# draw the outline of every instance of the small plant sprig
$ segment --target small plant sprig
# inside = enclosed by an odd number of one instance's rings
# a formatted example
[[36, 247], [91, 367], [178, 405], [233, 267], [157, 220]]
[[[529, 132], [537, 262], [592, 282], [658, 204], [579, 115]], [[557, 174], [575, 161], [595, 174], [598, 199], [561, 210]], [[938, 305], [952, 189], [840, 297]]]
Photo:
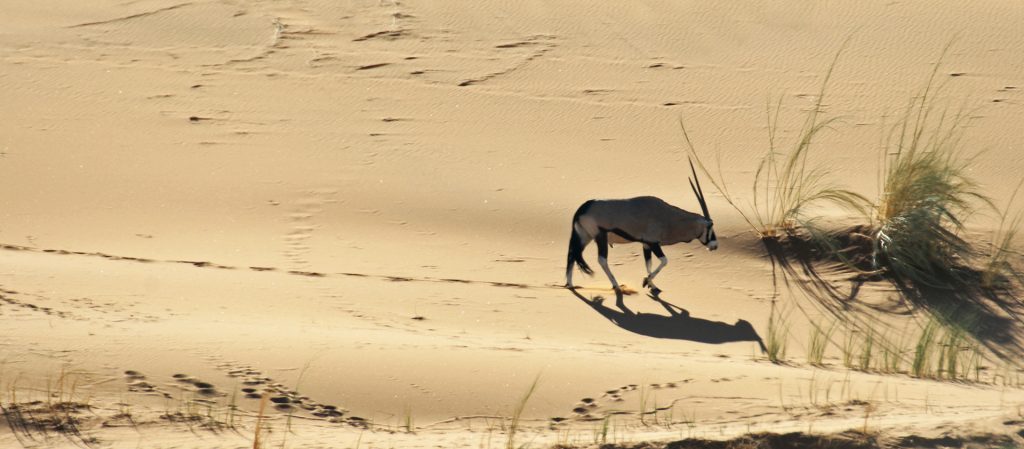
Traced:
[[773, 363], [782, 363], [785, 361], [789, 328], [785, 314], [777, 311], [775, 301], [773, 301], [771, 306], [768, 327], [766, 347], [769, 360]]
[[914, 355], [911, 366], [911, 370], [910, 374], [915, 377], [933, 377], [934, 372], [931, 364], [934, 354], [935, 347], [934, 343], [936, 335], [941, 325], [933, 317], [925, 326], [921, 333], [915, 346]]
[[519, 429], [522, 414], [528, 401], [535, 391], [540, 379], [539, 373], [535, 378], [526, 392], [520, 399], [515, 406], [509, 425], [508, 432], [508, 438], [506, 444], [506, 449], [515, 449], [514, 440], [515, 442], [515, 436]]
[[811, 326], [808, 350], [807, 351], [807, 363], [814, 366], [822, 366], [825, 352], [836, 327], [836, 323], [834, 322], [826, 328], [823, 328], [816, 323], [811, 322]]

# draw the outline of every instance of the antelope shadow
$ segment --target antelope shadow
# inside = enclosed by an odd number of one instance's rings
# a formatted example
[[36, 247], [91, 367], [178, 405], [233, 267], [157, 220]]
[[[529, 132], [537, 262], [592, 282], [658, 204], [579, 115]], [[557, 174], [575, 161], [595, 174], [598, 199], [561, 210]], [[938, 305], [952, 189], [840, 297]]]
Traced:
[[627, 308], [623, 302], [622, 293], [616, 293], [618, 310], [603, 305], [604, 300], [601, 296], [589, 300], [574, 289], [569, 289], [573, 294], [604, 317], [622, 329], [641, 335], [657, 338], [683, 340], [711, 344], [748, 341], [757, 342], [762, 352], [767, 352], [765, 345], [750, 323], [741, 319], [732, 324], [692, 317], [687, 310], [674, 305], [660, 298], [660, 292], [647, 295], [667, 310], [669, 315], [664, 315], [649, 313], [637, 313]]

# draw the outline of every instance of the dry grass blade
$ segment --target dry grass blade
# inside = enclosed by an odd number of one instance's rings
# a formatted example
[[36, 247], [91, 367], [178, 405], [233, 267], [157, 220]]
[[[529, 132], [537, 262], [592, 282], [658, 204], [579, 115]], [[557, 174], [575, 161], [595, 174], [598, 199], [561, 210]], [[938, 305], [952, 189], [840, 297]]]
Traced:
[[783, 363], [785, 359], [786, 355], [789, 327], [785, 313], [777, 311], [773, 300], [770, 312], [766, 342], [767, 356], [772, 363]]
[[537, 375], [526, 392], [516, 405], [511, 418], [508, 434], [508, 439], [506, 443], [506, 449], [515, 449], [514, 442], [516, 433], [517, 433], [520, 426], [521, 417], [527, 403], [535, 391], [541, 376]]
[[269, 400], [269, 395], [263, 395], [260, 401], [259, 409], [254, 432], [253, 449], [261, 449], [263, 446], [262, 434], [263, 430], [263, 424], [265, 417], [265, 410]]

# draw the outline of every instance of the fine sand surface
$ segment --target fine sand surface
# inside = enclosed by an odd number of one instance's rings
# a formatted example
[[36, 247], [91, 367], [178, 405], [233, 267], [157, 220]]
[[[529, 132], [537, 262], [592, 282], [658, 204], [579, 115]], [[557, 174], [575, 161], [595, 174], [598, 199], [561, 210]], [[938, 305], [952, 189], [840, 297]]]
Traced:
[[[0, 447], [252, 447], [258, 420], [266, 447], [501, 447], [507, 444], [511, 417], [536, 379], [536, 389], [525, 404], [515, 446], [733, 437], [759, 431], [837, 432], [852, 429], [893, 435], [1014, 434], [1022, 429], [1020, 376], [1024, 324], [1006, 310], [992, 316], [991, 332], [978, 338], [983, 368], [960, 382], [846, 369], [839, 349], [848, 332], [836, 331], [821, 368], [806, 360], [811, 323], [875, 323], [912, 343], [928, 317], [904, 303], [889, 282], [868, 282], [848, 301], [818, 299], [797, 270], [775, 273], [757, 238], [705, 177], [704, 186], [721, 249], [711, 254], [695, 242], [666, 248], [670, 263], [658, 278], [665, 307], [641, 293], [624, 298], [636, 316], [622, 314], [604, 277], [577, 275], [578, 295], [562, 288], [571, 216], [585, 199], [656, 195], [689, 210], [699, 210], [688, 185], [680, 116], [702, 155], [743, 203], [767, 139], [766, 103], [781, 99], [778, 141], [793, 143], [834, 56], [849, 36], [822, 103], [828, 117], [842, 117], [818, 139], [814, 154], [845, 187], [876, 197], [883, 132], [927, 80], [947, 43], [953, 42], [939, 70], [937, 103], [968, 114], [965, 147], [979, 156], [971, 173], [998, 205], [1005, 204], [1024, 172], [1024, 4], [1017, 2], [753, 2], [433, 1], [4, 1], [0, 21], [0, 401], [8, 410], [0, 424]], [[773, 303], [788, 316], [788, 364], [770, 364], [739, 320], [745, 320], [765, 339]], [[644, 271], [639, 245], [615, 245], [610, 259], [620, 281], [639, 291]], [[75, 426], [19, 425], [48, 415], [37, 410], [67, 399], [90, 407], [65, 411]], [[990, 215], [971, 220], [969, 238], [983, 243], [996, 224]], [[270, 402], [259, 420], [260, 399], [246, 397], [243, 387], [278, 401], [306, 397], [290, 406]], [[824, 280], [849, 296], [848, 273], [824, 272]], [[668, 329], [673, 339], [641, 335], [654, 328]], [[837, 224], [852, 221], [840, 211], [823, 210]]]

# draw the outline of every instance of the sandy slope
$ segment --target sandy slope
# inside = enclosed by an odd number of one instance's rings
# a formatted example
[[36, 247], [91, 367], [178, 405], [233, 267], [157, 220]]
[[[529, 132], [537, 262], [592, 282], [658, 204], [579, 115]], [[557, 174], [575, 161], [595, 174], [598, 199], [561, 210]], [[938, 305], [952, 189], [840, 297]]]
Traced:
[[[538, 374], [541, 381], [525, 412], [535, 442], [590, 441], [597, 419], [610, 412], [674, 403], [672, 427], [641, 427], [633, 414], [616, 418], [622, 438], [724, 437], [754, 430], [839, 430], [856, 427], [939, 432], [965, 420], [989, 429], [1019, 410], [1013, 345], [992, 343], [1009, 361], [988, 361], [983, 384], [957, 384], [845, 371], [834, 349], [824, 370], [802, 364], [810, 320], [831, 321], [826, 307], [797, 288], [780, 292], [792, 315], [791, 367], [768, 364], [750, 342], [710, 343], [645, 337], [621, 328], [560, 285], [570, 216], [588, 198], [654, 194], [691, 209], [677, 119], [683, 115], [699, 148], [723, 163], [723, 175], [742, 199], [766, 140], [765, 101], [782, 97], [781, 139], [793, 139], [830, 63], [845, 37], [853, 36], [836, 68], [825, 102], [829, 116], [845, 117], [820, 143], [818, 158], [837, 167], [839, 181], [870, 196], [875, 190], [881, 126], [921, 88], [945, 43], [957, 38], [940, 71], [940, 104], [968, 105], [970, 150], [985, 149], [974, 173], [998, 202], [1006, 201], [1024, 167], [1024, 35], [1018, 30], [1024, 11], [1015, 1], [966, 6], [952, 1], [924, 8], [908, 3], [832, 4], [648, 1], [624, 7], [591, 2], [264, 2], [144, 0], [131, 2], [6, 2], [0, 37], [0, 180], [0, 243], [2, 388], [40, 399], [64, 369], [101, 412], [82, 426], [106, 445], [189, 445], [193, 438], [158, 416], [196, 397], [222, 407], [247, 379], [281, 392], [291, 390], [382, 425], [399, 426], [409, 414], [422, 431], [410, 436], [329, 424], [301, 410], [295, 440], [326, 447], [363, 438], [380, 446], [474, 446], [505, 441], [493, 417], [426, 427], [459, 416], [507, 416]], [[659, 279], [666, 300], [688, 311], [692, 320], [670, 321], [670, 327], [724, 329], [743, 318], [764, 336], [773, 291], [770, 264], [735, 212], [707, 185], [723, 248], [712, 255], [693, 245], [669, 248], [670, 265]], [[885, 285], [868, 284], [847, 313], [902, 329], [921, 317], [873, 312], [862, 304], [892, 305], [897, 295]], [[643, 271], [636, 246], [613, 248], [616, 273], [635, 287]], [[144, 430], [97, 427], [118, 408], [116, 401], [131, 404]], [[197, 445], [245, 445], [253, 433], [250, 418], [240, 435], [201, 433]], [[638, 294], [626, 303], [635, 310], [667, 317], [666, 310]], [[563, 431], [543, 431], [552, 417], [571, 418]], [[237, 399], [247, 414], [255, 413], [258, 400]], [[0, 444], [12, 444], [17, 435], [0, 431]], [[983, 234], [992, 224], [982, 217], [974, 230]], [[279, 439], [283, 414], [271, 418]], [[197, 382], [211, 383], [214, 391], [197, 392]], [[584, 300], [608, 291], [584, 290]], [[841, 274], [827, 277], [845, 289]], [[1003, 329], [1015, 341], [1017, 325]]]

